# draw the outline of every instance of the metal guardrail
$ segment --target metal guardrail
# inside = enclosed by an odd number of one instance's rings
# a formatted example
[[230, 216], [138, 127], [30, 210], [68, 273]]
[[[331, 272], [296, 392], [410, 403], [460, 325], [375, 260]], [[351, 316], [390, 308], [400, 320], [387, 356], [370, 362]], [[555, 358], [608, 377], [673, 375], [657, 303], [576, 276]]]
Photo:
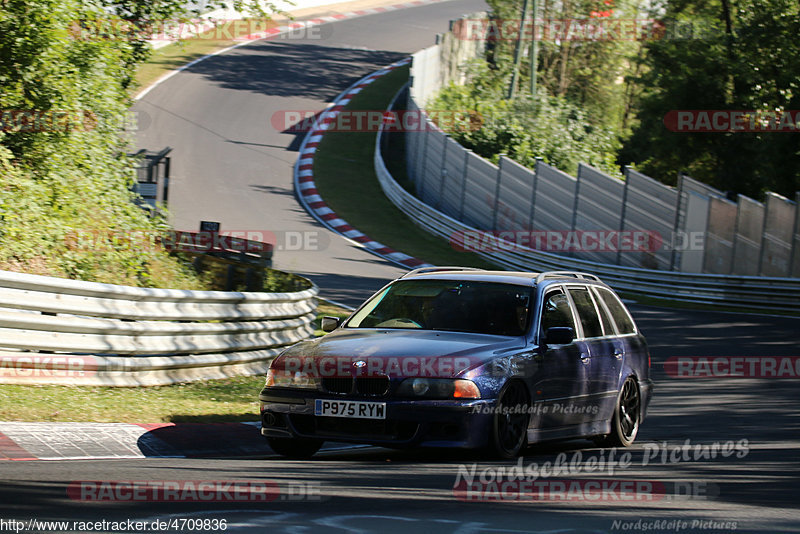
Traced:
[[218, 234], [214, 232], [198, 232], [170, 231], [159, 241], [166, 250], [187, 254], [194, 257], [193, 264], [198, 273], [210, 269], [216, 274], [216, 284], [212, 287], [229, 291], [241, 288], [247, 291], [262, 291], [267, 268], [271, 267], [274, 250], [273, 244]]
[[0, 271], [0, 383], [130, 386], [152, 385], [265, 373], [272, 358], [287, 346], [313, 335], [318, 288], [309, 281], [309, 289], [288, 293], [223, 292], [140, 288], [71, 280]]
[[[380, 185], [391, 202], [423, 229], [449, 240], [470, 232], [476, 233], [491, 252], [478, 252], [482, 257], [512, 270], [537, 271], [575, 270], [596, 274], [607, 284], [619, 291], [651, 297], [703, 304], [712, 304], [745, 310], [800, 312], [800, 279], [790, 278], [703, 274], [655, 270], [613, 265], [577, 259], [527, 248], [504, 240], [465, 224], [434, 209], [403, 189], [387, 170], [381, 152], [383, 130], [376, 137], [374, 164]], [[396, 95], [388, 107], [393, 108], [396, 101], [407, 87], [403, 87]]]

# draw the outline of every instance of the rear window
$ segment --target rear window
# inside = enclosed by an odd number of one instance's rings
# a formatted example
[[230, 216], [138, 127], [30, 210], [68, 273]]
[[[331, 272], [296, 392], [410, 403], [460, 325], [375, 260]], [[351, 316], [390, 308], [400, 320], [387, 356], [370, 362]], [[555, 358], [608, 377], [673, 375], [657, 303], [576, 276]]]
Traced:
[[569, 288], [568, 290], [575, 304], [583, 328], [584, 338], [602, 337], [603, 333], [600, 321], [592, 298], [587, 288]]
[[630, 315], [617, 296], [608, 290], [600, 288], [595, 288], [595, 290], [605, 304], [616, 324], [618, 333], [622, 335], [635, 333], [635, 325]]

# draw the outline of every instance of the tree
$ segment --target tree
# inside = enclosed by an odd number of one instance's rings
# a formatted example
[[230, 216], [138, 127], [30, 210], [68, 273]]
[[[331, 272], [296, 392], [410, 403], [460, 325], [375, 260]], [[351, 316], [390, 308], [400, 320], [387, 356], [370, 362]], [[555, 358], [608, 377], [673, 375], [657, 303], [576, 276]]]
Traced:
[[163, 249], [139, 250], [123, 239], [99, 251], [75, 247], [70, 237], [77, 232], [114, 234], [123, 236], [134, 231], [155, 233], [163, 229], [163, 221], [151, 221], [133, 203], [130, 188], [135, 176], [134, 162], [126, 156], [130, 140], [125, 128], [130, 101], [127, 90], [137, 65], [147, 56], [146, 34], [131, 30], [131, 34], [81, 32], [87, 23], [124, 18], [147, 26], [171, 17], [183, 16], [182, 0], [126, 0], [121, 2], [74, 0], [2, 0], [0, 11], [0, 268], [120, 283], [152, 285], [165, 281], [197, 287], [199, 283], [182, 264], [169, 257]]
[[667, 183], [674, 183], [677, 172], [681, 171], [721, 189], [757, 197], [769, 189], [792, 197], [800, 185], [800, 137], [797, 133], [749, 132], [683, 133], [669, 131], [663, 121], [672, 110], [747, 110], [777, 112], [797, 110], [800, 103], [800, 89], [797, 74], [800, 70], [800, 50], [795, 42], [800, 28], [800, 5], [787, 0], [719, 0], [710, 2], [686, 1], [664, 3], [666, 17], [696, 30], [682, 38], [670, 38], [649, 42], [642, 60], [642, 74], [635, 80], [642, 90], [637, 116], [639, 123], [630, 138], [625, 142], [618, 161], [623, 164], [634, 163], [644, 172]]

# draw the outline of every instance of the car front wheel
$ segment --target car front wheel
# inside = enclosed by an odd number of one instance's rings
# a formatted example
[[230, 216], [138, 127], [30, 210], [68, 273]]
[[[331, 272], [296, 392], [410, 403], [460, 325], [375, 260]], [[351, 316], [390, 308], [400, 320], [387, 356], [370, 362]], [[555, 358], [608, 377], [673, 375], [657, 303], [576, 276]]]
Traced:
[[504, 459], [509, 459], [517, 457], [527, 441], [527, 430], [529, 419], [529, 400], [527, 391], [523, 383], [516, 381], [510, 381], [502, 389], [496, 405], [489, 445], [489, 452], [492, 456]]

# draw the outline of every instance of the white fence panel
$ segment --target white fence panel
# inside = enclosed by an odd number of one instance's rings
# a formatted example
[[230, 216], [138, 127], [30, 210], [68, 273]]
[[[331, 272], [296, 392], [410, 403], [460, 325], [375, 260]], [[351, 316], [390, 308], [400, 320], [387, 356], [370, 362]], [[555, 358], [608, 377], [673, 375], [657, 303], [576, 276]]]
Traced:
[[574, 203], [577, 181], [576, 179], [550, 165], [540, 162], [537, 166], [537, 173], [533, 225], [536, 230], [559, 231], [571, 231], [572, 224]]
[[710, 202], [707, 233], [705, 243], [704, 272], [718, 274], [731, 274], [733, 266], [733, 244], [735, 237], [737, 205], [721, 197], [712, 196], [708, 198]]
[[500, 191], [497, 215], [497, 230], [504, 231], [514, 231], [531, 230], [530, 212], [535, 176], [532, 171], [512, 160], [503, 156], [501, 168]]
[[738, 195], [737, 229], [734, 244], [734, 260], [735, 274], [755, 276], [759, 274], [761, 243], [764, 227], [764, 216], [765, 208], [764, 204], [743, 195]]
[[469, 225], [482, 230], [492, 230], [494, 219], [494, 199], [497, 174], [497, 166], [475, 154], [471, 153], [467, 156], [467, 176], [464, 203], [463, 218]]
[[[653, 232], [660, 237], [662, 246], [657, 249], [654, 255], [657, 268], [664, 270], [670, 270], [672, 262], [672, 246], [677, 237], [673, 235], [675, 227], [678, 198], [677, 190], [660, 183], [645, 175], [631, 169], [627, 169], [626, 176], [626, 200], [624, 210], [624, 223], [622, 229], [626, 231], [642, 231]], [[637, 257], [632, 254], [621, 255], [620, 264], [635, 266], [642, 266], [644, 262], [642, 256]]]
[[442, 187], [439, 194], [440, 204], [440, 210], [450, 216], [459, 217], [461, 210], [461, 202], [464, 185], [465, 185], [464, 176], [465, 149], [450, 137], [446, 139], [446, 149], [442, 169]]
[[761, 262], [759, 274], [765, 276], [790, 276], [792, 249], [792, 244], [797, 207], [795, 203], [777, 194], [771, 192], [767, 193], [765, 223], [762, 242]]
[[[578, 190], [577, 209], [574, 217], [575, 223], [573, 228], [577, 231], [591, 231], [603, 233], [610, 233], [620, 231], [624, 189], [624, 181], [611, 177], [588, 165], [580, 164], [578, 171]], [[606, 246], [601, 239], [598, 243], [598, 250], [581, 250], [576, 256], [584, 259], [609, 263], [615, 263], [618, 255], [615, 249], [605, 250]], [[616, 239], [616, 249], [628, 246]], [[590, 248], [595, 243], [588, 244]]]

